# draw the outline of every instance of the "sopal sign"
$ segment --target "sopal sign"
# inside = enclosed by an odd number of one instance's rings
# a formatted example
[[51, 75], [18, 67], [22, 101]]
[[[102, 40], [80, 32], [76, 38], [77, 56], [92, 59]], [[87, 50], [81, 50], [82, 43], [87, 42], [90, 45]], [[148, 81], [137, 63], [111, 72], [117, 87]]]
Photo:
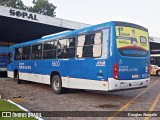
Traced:
[[36, 14], [29, 13], [20, 11], [18, 10], [10, 9], [10, 11], [9, 12], [11, 16], [15, 16], [23, 18], [25, 18], [38, 21]]

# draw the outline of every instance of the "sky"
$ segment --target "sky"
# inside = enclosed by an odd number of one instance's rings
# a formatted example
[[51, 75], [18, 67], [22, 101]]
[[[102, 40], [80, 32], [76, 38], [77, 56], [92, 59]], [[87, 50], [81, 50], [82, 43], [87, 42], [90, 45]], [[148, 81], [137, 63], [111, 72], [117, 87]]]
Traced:
[[[160, 24], [160, 13], [159, 15], [160, 9], [160, 0], [49, 0], [49, 2], [54, 4], [57, 7], [55, 11], [56, 13], [56, 17], [59, 18], [84, 23], [91, 24], [93, 25], [110, 21], [121, 21], [134, 23], [142, 26], [148, 29], [149, 30], [149, 34], [150, 36], [159, 37], [160, 39], [160, 32], [159, 28]], [[21, 0], [25, 3], [24, 4], [28, 6], [32, 5], [32, 0]]]

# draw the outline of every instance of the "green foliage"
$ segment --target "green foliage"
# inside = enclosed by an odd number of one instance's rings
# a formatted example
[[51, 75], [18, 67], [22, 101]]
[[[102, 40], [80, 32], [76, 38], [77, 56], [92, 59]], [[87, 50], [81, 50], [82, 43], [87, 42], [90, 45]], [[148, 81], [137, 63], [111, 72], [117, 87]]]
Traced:
[[3, 6], [10, 0], [0, 0], [0, 5], [4, 5]]
[[56, 6], [55, 6], [51, 3], [48, 2], [48, 0], [35, 0], [37, 1], [33, 0], [33, 2], [34, 6], [29, 8], [28, 10], [32, 12], [38, 13], [39, 14], [46, 15], [50, 16], [55, 17], [55, 12]]
[[7, 7], [11, 7], [22, 10], [26, 10], [30, 12], [34, 12], [40, 14], [49, 16], [53, 17], [57, 16], [55, 15], [56, 13], [55, 11], [56, 7], [56, 6], [51, 3], [48, 2], [48, 0], [34, 0], [32, 1], [34, 5], [33, 7], [27, 6], [24, 5], [22, 0], [0, 0], [0, 5], [7, 6]]
[[14, 105], [13, 105], [10, 103], [4, 100], [0, 100], [0, 104], [1, 108], [0, 106], [0, 111], [23, 111], [17, 107]]
[[8, 7], [12, 7], [18, 9], [25, 10], [25, 5], [24, 7], [23, 1], [19, 0], [0, 0], [0, 5], [7, 6]]

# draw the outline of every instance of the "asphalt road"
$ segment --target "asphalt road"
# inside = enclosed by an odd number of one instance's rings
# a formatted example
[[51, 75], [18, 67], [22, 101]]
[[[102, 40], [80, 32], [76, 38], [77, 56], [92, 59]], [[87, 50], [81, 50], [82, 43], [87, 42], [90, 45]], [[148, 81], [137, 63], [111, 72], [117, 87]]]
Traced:
[[[29, 110], [32, 111], [92, 111], [90, 117], [83, 117], [82, 117], [84, 112], [78, 112], [78, 115], [79, 113], [81, 117], [44, 117], [44, 119], [49, 120], [51, 119], [56, 120], [61, 120], [65, 119], [72, 120], [72, 119], [77, 120], [93, 120], [91, 119], [98, 120], [136, 120], [134, 119], [141, 120], [147, 120], [150, 118], [144, 117], [117, 117], [117, 116], [125, 111], [160, 111], [160, 77], [153, 77], [152, 75], [150, 85], [146, 88], [131, 90], [115, 92], [105, 92], [93, 91], [71, 90], [69, 93], [65, 94], [57, 95], [53, 93], [50, 86], [48, 85], [41, 84], [30, 82], [25, 82], [22, 84], [17, 84], [16, 80], [9, 78], [0, 77], [0, 96], [1, 94], [3, 99], [9, 99], [23, 106]], [[113, 112], [112, 113], [112, 117], [91, 117], [92, 116], [96, 114], [95, 110], [96, 111], [115, 111]], [[151, 120], [160, 120], [160, 117], [152, 117]], [[74, 113], [72, 115], [77, 113], [72, 112]]]

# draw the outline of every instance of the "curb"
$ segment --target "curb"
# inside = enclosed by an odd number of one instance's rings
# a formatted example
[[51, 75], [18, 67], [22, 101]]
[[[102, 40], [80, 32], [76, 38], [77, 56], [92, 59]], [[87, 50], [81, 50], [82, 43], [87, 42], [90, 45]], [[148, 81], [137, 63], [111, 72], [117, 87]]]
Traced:
[[[25, 108], [14, 102], [10, 100], [6, 100], [12, 104], [16, 105], [16, 106], [24, 111], [26, 111], [28, 114], [29, 112], [30, 111]], [[33, 117], [39, 120], [45, 120], [39, 117], [35, 116]]]

